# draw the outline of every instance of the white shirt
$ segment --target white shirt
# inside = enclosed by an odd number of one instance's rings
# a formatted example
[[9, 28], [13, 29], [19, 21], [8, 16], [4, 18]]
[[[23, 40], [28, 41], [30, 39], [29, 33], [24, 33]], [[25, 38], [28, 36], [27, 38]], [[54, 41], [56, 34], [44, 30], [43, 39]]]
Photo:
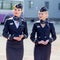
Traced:
[[16, 28], [20, 27], [19, 26], [19, 22], [18, 21], [14, 21]]

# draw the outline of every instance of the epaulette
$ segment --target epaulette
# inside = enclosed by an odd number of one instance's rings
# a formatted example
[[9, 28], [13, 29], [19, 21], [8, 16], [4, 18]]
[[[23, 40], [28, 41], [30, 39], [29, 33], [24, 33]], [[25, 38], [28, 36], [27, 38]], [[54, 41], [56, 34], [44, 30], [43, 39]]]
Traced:
[[12, 20], [13, 18], [12, 16], [11, 18], [7, 18], [6, 21], [8, 20]]
[[33, 23], [40, 23], [40, 20], [36, 21]]
[[10, 18], [8, 18], [8, 20], [12, 20], [14, 18], [12, 17]]

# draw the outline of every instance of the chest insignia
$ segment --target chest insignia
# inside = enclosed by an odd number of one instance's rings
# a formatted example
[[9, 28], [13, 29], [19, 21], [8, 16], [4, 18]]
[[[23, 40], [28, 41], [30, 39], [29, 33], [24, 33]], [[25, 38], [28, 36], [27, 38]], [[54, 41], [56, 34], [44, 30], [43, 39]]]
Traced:
[[10, 23], [10, 25], [13, 25], [13, 23]]
[[37, 26], [37, 28], [40, 28], [40, 26]]

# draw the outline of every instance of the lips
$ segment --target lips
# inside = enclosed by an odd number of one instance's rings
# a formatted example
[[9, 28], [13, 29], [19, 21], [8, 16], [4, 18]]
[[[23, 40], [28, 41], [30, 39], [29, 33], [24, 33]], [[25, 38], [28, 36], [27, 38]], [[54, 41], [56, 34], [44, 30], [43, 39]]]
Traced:
[[41, 16], [40, 18], [42, 18]]

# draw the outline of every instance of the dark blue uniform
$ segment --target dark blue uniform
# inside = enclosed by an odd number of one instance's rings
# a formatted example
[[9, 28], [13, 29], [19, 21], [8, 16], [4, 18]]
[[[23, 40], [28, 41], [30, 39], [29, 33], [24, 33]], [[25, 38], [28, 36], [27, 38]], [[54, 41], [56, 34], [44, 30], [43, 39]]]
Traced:
[[[6, 50], [7, 60], [22, 60], [23, 56], [24, 49], [23, 46], [23, 39], [27, 38], [28, 37], [27, 26], [26, 20], [25, 22], [23, 19], [22, 19], [20, 24], [18, 28], [16, 26], [13, 20], [15, 20], [13, 18], [9, 18], [5, 23], [3, 31], [3, 36], [7, 38], [9, 37], [9, 39], [7, 41]], [[14, 37], [19, 37], [17, 36], [22, 35], [23, 33], [24, 37], [21, 41], [17, 41], [12, 38]]]
[[[34, 55], [34, 60], [50, 60], [51, 48], [51, 44], [54, 40], [55, 42], [56, 36], [55, 29], [53, 25], [53, 23], [51, 23], [47, 22], [44, 28], [41, 26], [40, 21], [36, 21], [38, 22], [34, 23], [32, 31], [30, 38], [33, 42], [35, 42]], [[43, 41], [49, 40], [49, 43], [47, 45], [39, 44], [38, 45], [38, 41], [40, 41], [41, 40], [45, 40]], [[50, 36], [51, 33], [51, 38]]]

